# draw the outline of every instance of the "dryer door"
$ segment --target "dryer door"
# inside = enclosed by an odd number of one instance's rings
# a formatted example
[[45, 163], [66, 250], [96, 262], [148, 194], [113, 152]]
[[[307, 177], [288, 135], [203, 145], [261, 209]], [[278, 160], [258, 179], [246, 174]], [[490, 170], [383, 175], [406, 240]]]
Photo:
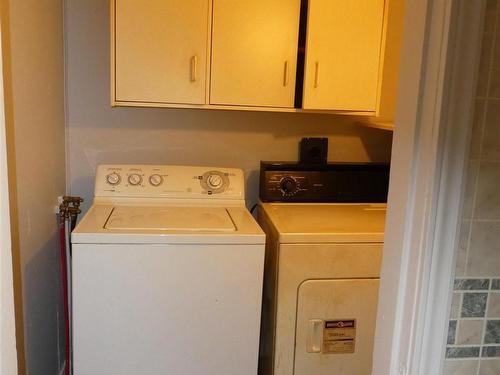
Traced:
[[340, 374], [347, 375], [371, 375], [373, 345], [377, 306], [379, 279], [343, 279], [341, 280], [310, 280], [302, 283], [299, 289], [298, 298], [294, 375], [305, 375], [309, 374], [322, 375]]

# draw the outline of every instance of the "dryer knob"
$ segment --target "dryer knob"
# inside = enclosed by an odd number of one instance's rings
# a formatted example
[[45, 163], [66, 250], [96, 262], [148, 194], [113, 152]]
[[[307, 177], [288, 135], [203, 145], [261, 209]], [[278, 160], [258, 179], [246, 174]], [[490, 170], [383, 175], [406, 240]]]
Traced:
[[280, 188], [284, 194], [292, 194], [296, 192], [298, 188], [298, 186], [297, 182], [294, 178], [290, 177], [285, 177], [281, 179], [280, 184]]

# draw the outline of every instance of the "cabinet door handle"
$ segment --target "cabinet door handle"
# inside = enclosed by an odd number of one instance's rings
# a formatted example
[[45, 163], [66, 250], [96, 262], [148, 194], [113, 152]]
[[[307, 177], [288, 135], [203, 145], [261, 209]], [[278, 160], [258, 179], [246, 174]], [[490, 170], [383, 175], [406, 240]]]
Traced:
[[317, 319], [312, 319], [308, 321], [308, 332], [306, 345], [306, 349], [307, 353], [321, 353], [322, 339], [323, 331], [322, 333], [323, 320]]
[[316, 62], [315, 65], [314, 85], [314, 88], [317, 88], [319, 85], [319, 62]]
[[196, 82], [197, 78], [197, 56], [195, 55], [191, 57], [190, 64], [190, 78], [191, 82]]
[[285, 61], [284, 66], [284, 73], [283, 82], [283, 86], [287, 86], [289, 81], [288, 66], [288, 61]]

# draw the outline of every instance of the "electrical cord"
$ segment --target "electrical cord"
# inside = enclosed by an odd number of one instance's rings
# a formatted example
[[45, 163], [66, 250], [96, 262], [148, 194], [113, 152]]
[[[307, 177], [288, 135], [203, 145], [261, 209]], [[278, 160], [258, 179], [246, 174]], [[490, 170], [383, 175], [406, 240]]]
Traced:
[[257, 205], [259, 204], [255, 203], [250, 210], [250, 213], [253, 214], [254, 210], [259, 206]]

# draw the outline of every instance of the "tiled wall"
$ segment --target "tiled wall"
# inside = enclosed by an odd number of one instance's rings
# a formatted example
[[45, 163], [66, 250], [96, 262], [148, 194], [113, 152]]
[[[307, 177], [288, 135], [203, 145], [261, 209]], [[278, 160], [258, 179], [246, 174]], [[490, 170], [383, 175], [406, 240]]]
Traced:
[[452, 306], [445, 367], [445, 375], [500, 375], [500, 14], [500, 0], [488, 0], [482, 46], [470, 156], [464, 203], [464, 217], [461, 229]]

